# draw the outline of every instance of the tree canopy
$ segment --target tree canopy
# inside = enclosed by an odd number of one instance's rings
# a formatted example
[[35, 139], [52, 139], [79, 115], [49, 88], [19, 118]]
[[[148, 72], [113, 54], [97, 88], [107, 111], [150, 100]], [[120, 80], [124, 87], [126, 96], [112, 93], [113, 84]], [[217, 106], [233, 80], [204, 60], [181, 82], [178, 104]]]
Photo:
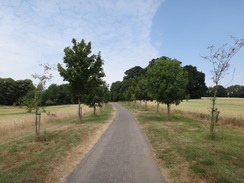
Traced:
[[181, 64], [178, 60], [174, 59], [169, 59], [163, 60], [159, 58], [155, 62], [155, 63], [152, 67], [148, 68], [147, 73], [146, 73], [148, 81], [149, 93], [152, 97], [152, 98], [161, 103], [167, 104], [168, 110], [168, 117], [170, 117], [170, 106], [171, 104], [175, 104], [177, 105], [185, 98], [186, 94], [186, 88], [188, 81], [187, 72], [185, 72], [181, 66]]
[[91, 42], [86, 43], [83, 38], [81, 42], [77, 42], [75, 39], [71, 39], [73, 44], [72, 48], [68, 47], [64, 48], [65, 55], [63, 59], [65, 65], [64, 69], [61, 64], [58, 64], [58, 70], [61, 76], [63, 77], [64, 81], [68, 81], [73, 96], [77, 98], [79, 103], [78, 110], [79, 121], [82, 121], [81, 117], [80, 108], [81, 100], [84, 100], [83, 104], [89, 93], [101, 83], [101, 78], [105, 76], [105, 74], [102, 67], [103, 63], [100, 52], [99, 51], [98, 55], [92, 54], [91, 47]]
[[198, 99], [204, 96], [207, 90], [207, 87], [205, 83], [205, 74], [201, 72], [198, 71], [197, 68], [191, 65], [187, 65], [183, 67], [184, 71], [186, 71], [188, 74], [188, 81], [187, 88], [186, 91], [188, 95], [189, 93], [190, 99]]

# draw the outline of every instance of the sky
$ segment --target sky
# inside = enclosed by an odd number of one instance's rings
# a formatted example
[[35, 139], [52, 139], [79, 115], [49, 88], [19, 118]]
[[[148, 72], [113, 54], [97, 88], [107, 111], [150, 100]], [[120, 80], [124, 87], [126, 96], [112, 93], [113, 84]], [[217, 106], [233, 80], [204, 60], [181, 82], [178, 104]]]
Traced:
[[[209, 56], [209, 50], [206, 48], [214, 44], [217, 49], [224, 44], [233, 45], [233, 40], [229, 37], [232, 35], [240, 39], [244, 38], [244, 0], [5, 0], [0, 0], [0, 78], [12, 78], [16, 80], [27, 79], [31, 79], [36, 82], [31, 76], [33, 73], [42, 74], [43, 69], [39, 64], [48, 63], [55, 66], [59, 63], [63, 65], [64, 48], [72, 45], [71, 41], [73, 37], [78, 41], [84, 40], [92, 43], [92, 53], [96, 54], [101, 50], [101, 55], [104, 62], [105, 81], [109, 84], [123, 79], [125, 71], [135, 66], [146, 67], [151, 59], [163, 56], [174, 58], [182, 62], [182, 66], [189, 65], [196, 66], [198, 70], [206, 74], [205, 79], [207, 86], [213, 86], [211, 79], [212, 64], [200, 56]], [[226, 86], [232, 80], [233, 70], [235, 69], [234, 79], [229, 85], [239, 84], [244, 86], [244, 47], [231, 59], [231, 66], [226, 76], [222, 79], [220, 84]], [[57, 70], [53, 72], [53, 78], [48, 84], [54, 83], [59, 84], [65, 83]]]

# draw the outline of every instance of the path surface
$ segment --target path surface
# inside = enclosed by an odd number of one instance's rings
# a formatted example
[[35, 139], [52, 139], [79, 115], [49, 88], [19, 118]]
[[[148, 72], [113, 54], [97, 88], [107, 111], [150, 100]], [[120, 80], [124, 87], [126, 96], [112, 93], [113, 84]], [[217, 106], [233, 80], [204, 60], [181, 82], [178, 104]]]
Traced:
[[163, 183], [167, 182], [163, 178], [156, 162], [152, 155], [151, 147], [137, 123], [132, 114], [128, 111], [117, 104], [113, 104], [117, 111], [116, 117], [110, 127], [105, 132], [97, 143], [81, 162], [73, 172], [68, 176], [66, 181], [69, 183]]

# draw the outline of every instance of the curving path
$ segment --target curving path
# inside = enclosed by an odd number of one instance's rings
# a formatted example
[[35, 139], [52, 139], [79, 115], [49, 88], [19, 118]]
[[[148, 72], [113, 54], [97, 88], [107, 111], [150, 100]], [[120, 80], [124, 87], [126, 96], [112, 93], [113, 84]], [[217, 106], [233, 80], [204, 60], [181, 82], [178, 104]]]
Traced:
[[113, 104], [117, 111], [116, 117], [113, 122], [90, 152], [86, 156], [71, 174], [67, 178], [67, 183], [165, 183], [165, 181], [152, 154], [151, 146], [146, 139], [144, 134], [141, 130], [132, 114], [127, 110], [117, 104]]

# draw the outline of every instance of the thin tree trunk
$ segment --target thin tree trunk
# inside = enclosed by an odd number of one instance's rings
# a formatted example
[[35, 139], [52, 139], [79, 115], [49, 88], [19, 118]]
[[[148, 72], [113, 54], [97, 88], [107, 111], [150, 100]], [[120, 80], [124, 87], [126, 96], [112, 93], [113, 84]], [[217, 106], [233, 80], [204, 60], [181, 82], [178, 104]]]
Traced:
[[37, 111], [35, 115], [36, 119], [35, 117], [35, 123], [36, 135], [38, 136], [39, 135], [38, 130], [38, 126], [37, 128], [38, 122], [38, 118]]
[[94, 104], [93, 109], [94, 109], [93, 112], [94, 110], [94, 115], [96, 115], [96, 106]]
[[167, 104], [167, 108], [168, 120], [170, 119], [170, 104]]
[[147, 111], [147, 100], [145, 100], [145, 107]]
[[40, 134], [40, 123], [41, 117], [41, 113], [38, 113], [36, 110], [36, 117], [35, 121], [36, 135], [39, 136]]
[[159, 102], [157, 100], [157, 113], [159, 113]]
[[82, 123], [82, 110], [80, 96], [78, 99], [78, 118], [80, 123]]
[[215, 112], [216, 98], [217, 93], [218, 85], [217, 86], [218, 82], [215, 87], [214, 95], [212, 99], [212, 103], [211, 114], [211, 119], [210, 130], [210, 134], [212, 137], [215, 133], [215, 129], [216, 123], [214, 118], [215, 114], [214, 114]]
[[100, 112], [103, 113], [103, 111], [104, 103], [102, 103], [100, 107]]

